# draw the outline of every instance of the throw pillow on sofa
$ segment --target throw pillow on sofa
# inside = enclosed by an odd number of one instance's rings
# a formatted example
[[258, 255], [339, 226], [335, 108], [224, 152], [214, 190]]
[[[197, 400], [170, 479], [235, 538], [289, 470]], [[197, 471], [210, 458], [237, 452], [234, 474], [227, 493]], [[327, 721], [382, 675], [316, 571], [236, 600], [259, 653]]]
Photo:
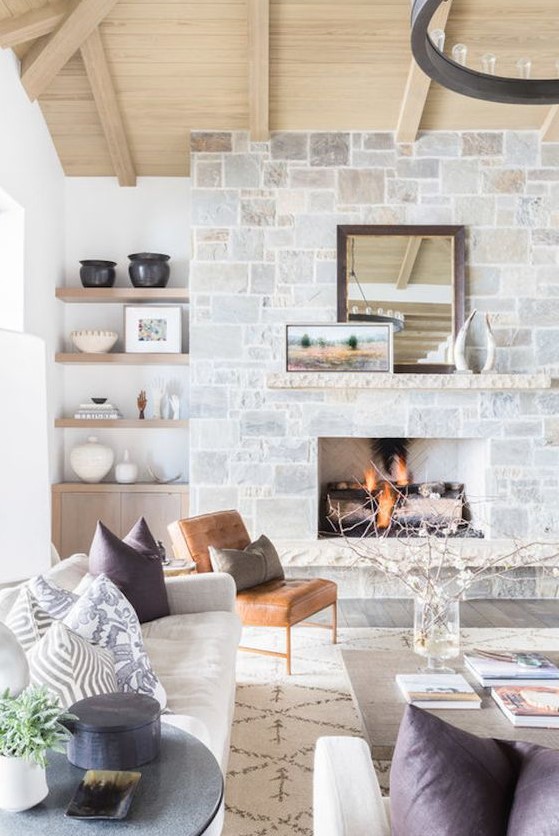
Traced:
[[102, 523], [98, 522], [90, 550], [89, 565], [89, 572], [96, 576], [104, 574], [110, 578], [132, 604], [141, 623], [147, 622], [170, 615], [162, 564], [157, 545], [144, 519], [142, 517], [123, 541], [115, 535]]
[[409, 705], [404, 714], [395, 749], [390, 778], [392, 836], [422, 836], [427, 833], [441, 836], [552, 836], [559, 834], [559, 804], [556, 791], [559, 780], [559, 751], [528, 743], [480, 738], [461, 730], [418, 708]]
[[505, 748], [496, 740], [479, 738], [447, 723], [427, 712], [408, 705], [401, 724], [394, 753], [390, 775], [391, 823], [393, 836], [454, 836], [505, 836], [516, 780], [516, 769]]
[[272, 580], [284, 578], [284, 572], [277, 552], [273, 544], [265, 535], [261, 535], [258, 539], [241, 550], [209, 547], [210, 560], [214, 571], [219, 572], [225, 572], [231, 575], [235, 581], [238, 592], [251, 588]]
[[70, 630], [62, 622], [56, 621], [49, 629], [39, 642], [34, 645], [27, 654], [30, 672], [30, 680], [32, 684], [45, 686], [58, 697], [62, 708], [66, 709], [76, 702], [84, 698], [118, 691], [114, 657], [110, 651], [90, 643]]
[[42, 610], [50, 615], [53, 619], [62, 619], [71, 608], [77, 599], [77, 595], [65, 590], [53, 583], [42, 575], [38, 575], [30, 579], [26, 585]]
[[41, 608], [28, 587], [24, 586], [20, 588], [16, 599], [5, 620], [6, 625], [16, 636], [23, 648], [27, 651], [42, 638], [53, 622], [53, 618]]
[[131, 604], [112, 581], [105, 575], [99, 575], [82, 595], [62, 621], [68, 628], [88, 641], [110, 650], [114, 657], [117, 681], [120, 690], [147, 694], [158, 700], [164, 708], [166, 704], [166, 695], [162, 685], [154, 672], [144, 646], [139, 620]]

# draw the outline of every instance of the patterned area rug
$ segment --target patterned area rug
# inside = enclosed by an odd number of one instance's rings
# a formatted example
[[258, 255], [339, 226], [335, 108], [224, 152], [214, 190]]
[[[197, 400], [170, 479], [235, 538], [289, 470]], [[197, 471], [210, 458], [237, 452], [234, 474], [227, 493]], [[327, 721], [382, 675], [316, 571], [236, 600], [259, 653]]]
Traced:
[[[312, 836], [312, 768], [315, 740], [322, 735], [362, 735], [339, 653], [340, 648], [390, 650], [410, 646], [410, 630], [370, 628], [343, 628], [339, 630], [339, 646], [330, 645], [328, 631], [311, 628], [300, 628], [293, 631], [293, 676], [285, 676], [283, 662], [269, 657], [239, 652], [237, 674], [237, 697], [226, 793], [226, 812], [224, 836]], [[559, 629], [474, 629], [462, 631], [462, 649], [475, 646], [557, 650], [559, 643]], [[242, 644], [282, 650], [283, 631], [246, 629]], [[387, 786], [389, 763], [378, 763], [377, 768], [382, 784]]]

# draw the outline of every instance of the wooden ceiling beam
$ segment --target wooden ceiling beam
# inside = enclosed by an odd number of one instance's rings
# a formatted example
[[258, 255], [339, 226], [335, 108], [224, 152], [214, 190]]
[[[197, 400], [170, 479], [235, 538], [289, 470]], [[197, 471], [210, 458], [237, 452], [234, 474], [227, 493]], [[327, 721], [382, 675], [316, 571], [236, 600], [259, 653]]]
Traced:
[[34, 101], [43, 93], [58, 73], [116, 4], [118, 0], [83, 0], [73, 3], [67, 15], [47, 41], [36, 49], [32, 48], [22, 61], [21, 72], [22, 83], [30, 99]]
[[0, 21], [0, 48], [12, 48], [18, 45], [52, 33], [62, 22], [66, 16], [68, 9], [67, 5], [62, 3], [55, 5], [48, 5], [37, 9], [33, 9], [14, 18], [8, 18]]
[[418, 236], [412, 236], [409, 239], [398, 277], [396, 281], [396, 290], [405, 290], [409, 283], [417, 258], [423, 239]]
[[251, 138], [255, 141], [266, 141], [269, 137], [269, 70], [270, 66], [269, 57], [270, 31], [270, 0], [248, 0], [249, 73], [249, 104], [250, 112], [249, 117]]
[[[431, 79], [421, 70], [412, 57], [396, 130], [396, 142], [401, 143], [411, 143], [415, 142], [427, 100], [431, 83]], [[447, 0], [437, 10], [431, 21], [430, 29], [445, 29], [453, 0]]]
[[99, 30], [95, 29], [83, 43], [80, 50], [90, 84], [111, 159], [120, 186], [136, 186], [136, 173], [122, 117]]

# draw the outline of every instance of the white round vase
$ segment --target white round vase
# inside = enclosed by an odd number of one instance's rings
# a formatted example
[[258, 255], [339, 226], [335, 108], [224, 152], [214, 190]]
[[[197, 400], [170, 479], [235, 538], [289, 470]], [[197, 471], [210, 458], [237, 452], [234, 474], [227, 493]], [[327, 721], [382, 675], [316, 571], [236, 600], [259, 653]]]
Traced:
[[97, 437], [91, 436], [85, 444], [79, 445], [72, 449], [70, 456], [70, 463], [72, 468], [78, 477], [83, 481], [89, 483], [98, 483], [109, 473], [114, 461], [114, 453], [112, 449], [99, 443]]
[[115, 470], [115, 474], [116, 482], [122, 484], [131, 484], [137, 482], [138, 472], [138, 467], [135, 463], [130, 461], [129, 450], [125, 449], [122, 462], [117, 463]]
[[45, 768], [38, 765], [31, 761], [21, 758], [0, 756], [0, 809], [10, 812], [20, 812], [31, 808], [43, 801], [48, 794]]

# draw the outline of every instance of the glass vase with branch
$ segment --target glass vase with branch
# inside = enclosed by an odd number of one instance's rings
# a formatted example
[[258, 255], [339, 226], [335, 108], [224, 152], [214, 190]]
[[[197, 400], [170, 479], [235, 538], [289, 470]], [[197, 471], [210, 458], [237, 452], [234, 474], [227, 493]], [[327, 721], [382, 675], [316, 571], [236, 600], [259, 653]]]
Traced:
[[[495, 548], [471, 548], [472, 541], [479, 543], [484, 533], [471, 521], [471, 500], [467, 505], [463, 494], [459, 494], [452, 503], [447, 502], [443, 515], [437, 506], [440, 496], [429, 494], [428, 482], [421, 506], [422, 514], [420, 518], [409, 512], [408, 487], [385, 478], [372, 464], [377, 473], [373, 479], [370, 469], [366, 482], [359, 482], [358, 498], [343, 506], [328, 497], [327, 518], [332, 527], [336, 526], [355, 558], [355, 564], [372, 567], [387, 577], [398, 581], [414, 600], [414, 651], [427, 659], [427, 670], [434, 672], [453, 672], [444, 662], [459, 655], [460, 633], [459, 604], [476, 583], [507, 575], [511, 571], [526, 567], [540, 567], [555, 577], [559, 576], [559, 544], [552, 542], [522, 542], [515, 538], [509, 538]], [[484, 499], [480, 506], [486, 508], [489, 502]]]

